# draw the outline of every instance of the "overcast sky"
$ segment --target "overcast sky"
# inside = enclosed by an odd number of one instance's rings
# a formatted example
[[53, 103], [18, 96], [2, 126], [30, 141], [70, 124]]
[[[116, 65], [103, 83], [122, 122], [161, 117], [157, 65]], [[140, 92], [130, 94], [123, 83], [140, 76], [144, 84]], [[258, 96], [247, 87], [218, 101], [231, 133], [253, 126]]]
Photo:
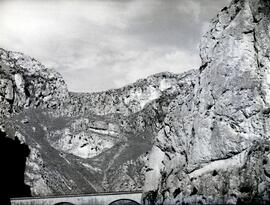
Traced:
[[117, 88], [157, 72], [168, 71], [178, 73], [199, 67], [200, 63], [198, 44], [202, 35], [208, 27], [209, 22], [224, 6], [228, 4], [229, 0], [95, 0], [18, 0], [0, 0], [0, 47], [8, 50], [19, 51], [37, 59], [48, 67], [53, 67], [62, 74], [71, 91], [88, 92], [105, 90], [111, 88]]

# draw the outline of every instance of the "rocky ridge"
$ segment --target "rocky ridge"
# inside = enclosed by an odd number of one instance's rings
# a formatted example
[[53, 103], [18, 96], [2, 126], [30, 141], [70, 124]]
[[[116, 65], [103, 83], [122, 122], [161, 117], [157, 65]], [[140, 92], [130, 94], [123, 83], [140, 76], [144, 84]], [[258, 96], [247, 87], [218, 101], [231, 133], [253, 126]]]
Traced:
[[32, 196], [42, 196], [53, 195], [78, 194], [105, 191], [124, 191], [141, 190], [144, 182], [145, 164], [155, 136], [160, 128], [166, 114], [170, 102], [177, 96], [192, 92], [197, 71], [191, 71], [178, 75], [170, 73], [160, 73], [138, 81], [125, 87], [97, 93], [72, 93], [67, 91], [67, 87], [61, 76], [54, 71], [46, 68], [37, 61], [20, 53], [1, 50], [0, 60], [1, 64], [1, 87], [0, 91], [1, 101], [1, 126], [10, 138], [16, 138], [29, 147], [30, 153], [26, 162], [25, 181], [31, 188]]
[[162, 128], [156, 137], [156, 141], [149, 156], [148, 170], [146, 174], [144, 204], [222, 204], [253, 203], [268, 203], [270, 199], [270, 183], [269, 120], [270, 106], [269, 95], [270, 91], [269, 68], [270, 35], [269, 31], [270, 19], [270, 2], [262, 0], [235, 0], [227, 7], [223, 8], [216, 18], [212, 22], [209, 30], [203, 37], [200, 49], [200, 53], [202, 60], [202, 65], [199, 70], [198, 79], [194, 88], [194, 92], [184, 98], [177, 98], [170, 103]]
[[0, 49], [0, 92], [1, 102], [0, 107], [1, 117], [9, 116], [11, 114], [22, 110], [29, 107], [43, 107], [47, 108], [54, 107], [58, 107], [66, 101], [68, 96], [68, 91], [65, 83], [61, 75], [52, 69], [48, 69], [40, 63], [34, 59], [21, 53], [15, 52], [8, 52], [3, 49]]
[[[50, 71], [36, 61], [21, 54], [2, 50], [0, 57], [1, 67], [0, 71], [1, 79], [0, 93], [1, 99], [1, 123], [9, 137], [16, 136], [22, 143], [26, 143], [30, 149], [25, 175], [27, 184], [31, 186], [32, 195], [78, 194], [100, 191], [114, 191], [141, 190], [144, 183], [143, 204], [211, 204], [268, 203], [270, 199], [270, 164], [269, 119], [270, 108], [269, 87], [269, 48], [270, 42], [269, 25], [270, 2], [265, 0], [233, 0], [229, 6], [224, 8], [212, 22], [209, 31], [203, 36], [200, 52], [202, 63], [200, 69], [181, 74], [162, 73], [154, 75], [122, 88], [96, 93], [69, 93], [63, 80], [55, 71]], [[55, 77], [48, 81], [51, 72]], [[31, 74], [32, 67], [37, 68]]]

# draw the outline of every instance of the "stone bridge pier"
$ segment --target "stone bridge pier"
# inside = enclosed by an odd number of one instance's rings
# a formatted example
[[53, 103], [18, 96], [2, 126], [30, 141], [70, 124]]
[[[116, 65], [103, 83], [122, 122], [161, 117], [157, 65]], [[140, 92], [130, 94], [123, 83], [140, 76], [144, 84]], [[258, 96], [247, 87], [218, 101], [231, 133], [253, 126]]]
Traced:
[[18, 198], [12, 198], [11, 200], [11, 204], [14, 205], [140, 205], [141, 203], [142, 192], [117, 192], [115, 193], [99, 193], [83, 195], [75, 195], [63, 196], [41, 197]]

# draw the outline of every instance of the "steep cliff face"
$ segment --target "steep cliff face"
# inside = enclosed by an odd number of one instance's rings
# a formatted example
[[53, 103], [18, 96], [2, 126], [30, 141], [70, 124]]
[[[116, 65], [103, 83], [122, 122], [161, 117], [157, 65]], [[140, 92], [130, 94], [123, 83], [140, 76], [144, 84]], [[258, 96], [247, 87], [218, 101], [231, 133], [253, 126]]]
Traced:
[[163, 73], [154, 75], [119, 89], [96, 93], [69, 93], [63, 80], [59, 74], [42, 66], [39, 62], [22, 54], [0, 50], [0, 124], [10, 138], [17, 137], [21, 143], [26, 143], [31, 151], [26, 163], [25, 181], [31, 188], [32, 195], [78, 194], [102, 191], [117, 191], [140, 190], [144, 183], [144, 204], [191, 204], [198, 203], [209, 204], [269, 202], [270, 198], [270, 142], [269, 137], [270, 87], [270, 47], [270, 2], [265, 0], [234, 0], [229, 6], [224, 8], [212, 22], [209, 31], [202, 37], [201, 50], [202, 65], [199, 70], [180, 74]]
[[162, 127], [162, 124], [167, 113], [169, 104], [178, 96], [185, 96], [193, 91], [198, 71], [191, 71], [178, 75], [170, 73], [160, 73], [138, 81], [123, 88], [96, 93], [69, 93], [65, 83], [60, 75], [54, 71], [46, 68], [37, 61], [20, 53], [6, 51], [1, 48], [0, 63], [1, 86], [0, 93], [1, 119], [0, 124], [10, 138], [17, 138], [29, 147], [30, 153], [26, 161], [25, 180], [26, 184], [30, 186], [32, 195], [37, 196], [91, 193], [103, 191], [124, 191], [141, 190], [144, 182], [145, 164], [154, 141], [154, 137]]
[[177, 97], [169, 106], [167, 115], [164, 120], [163, 127], [156, 137], [155, 145], [150, 154], [144, 190], [145, 194], [145, 203], [166, 204], [202, 203], [207, 204], [249, 202], [264, 202], [270, 200], [270, 162], [269, 141], [270, 85], [269, 77], [270, 67], [269, 57], [270, 47], [270, 2], [262, 0], [234, 0], [229, 6], [224, 8], [212, 22], [209, 30], [202, 39], [200, 55], [202, 59], [202, 63], [193, 93], [191, 93], [185, 97]]

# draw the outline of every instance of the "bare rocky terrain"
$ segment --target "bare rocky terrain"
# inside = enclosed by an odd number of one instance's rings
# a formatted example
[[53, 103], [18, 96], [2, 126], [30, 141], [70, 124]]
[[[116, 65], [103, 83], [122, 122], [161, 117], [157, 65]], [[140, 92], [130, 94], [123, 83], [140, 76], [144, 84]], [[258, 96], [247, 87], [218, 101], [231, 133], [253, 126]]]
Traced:
[[229, 6], [222, 9], [212, 21], [208, 32], [203, 36], [200, 48], [202, 65], [199, 69], [180, 74], [174, 74], [166, 72], [153, 75], [122, 88], [94, 93], [70, 93], [60, 74], [44, 66], [34, 59], [20, 53], [0, 50], [0, 123], [2, 131], [6, 133], [8, 138], [16, 139], [29, 147], [30, 153], [26, 160], [25, 183], [30, 187], [32, 196], [76, 194], [109, 191], [128, 191], [143, 190], [143, 204], [227, 204], [256, 203], [267, 204], [270, 200], [270, 142], [269, 138], [270, 90], [270, 31], [270, 2], [266, 0], [233, 0]]
[[163, 127], [158, 133], [156, 140], [149, 157], [148, 170], [144, 190], [145, 194], [144, 198], [146, 204], [239, 204], [244, 203], [255, 204], [268, 204], [270, 199], [270, 143], [269, 139], [270, 89], [270, 66], [269, 58], [270, 46], [270, 2], [262, 0], [233, 0], [229, 6], [222, 9], [220, 13], [212, 21], [208, 32], [203, 36], [200, 48], [200, 54], [202, 62], [193, 92], [186, 96], [179, 96], [169, 104], [167, 115], [164, 120]]
[[21, 143], [28, 145], [30, 152], [26, 162], [25, 183], [31, 187], [31, 195], [40, 196], [90, 193], [94, 192], [129, 191], [142, 190], [148, 154], [152, 147], [154, 138], [161, 126], [167, 111], [170, 101], [193, 85], [192, 80], [196, 71], [192, 71], [179, 75], [168, 73], [162, 73], [154, 75], [122, 88], [96, 93], [76, 93], [68, 92], [67, 87], [61, 76], [54, 71], [46, 68], [34, 59], [19, 53], [2, 50], [0, 51], [1, 73], [1, 85], [0, 89], [1, 103], [1, 126], [9, 138], [19, 139]]

